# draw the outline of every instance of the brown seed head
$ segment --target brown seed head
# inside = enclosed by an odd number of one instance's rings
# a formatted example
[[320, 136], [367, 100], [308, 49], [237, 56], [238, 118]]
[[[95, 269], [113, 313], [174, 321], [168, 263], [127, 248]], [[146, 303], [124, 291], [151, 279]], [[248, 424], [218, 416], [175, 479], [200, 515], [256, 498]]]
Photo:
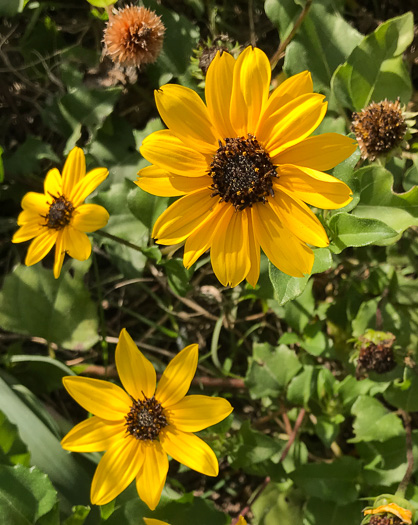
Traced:
[[372, 103], [368, 106], [358, 113], [353, 113], [353, 120], [351, 129], [355, 133], [361, 152], [363, 158], [366, 159], [374, 160], [379, 156], [385, 155], [401, 144], [407, 130], [407, 126], [402, 111], [399, 100], [395, 102], [385, 100], [378, 103]]
[[155, 62], [161, 51], [164, 36], [165, 28], [160, 19], [154, 12], [146, 8], [132, 5], [114, 11], [110, 17], [104, 32], [105, 51], [114, 62], [126, 67], [134, 66], [138, 67], [142, 65]]
[[389, 515], [385, 516], [381, 516], [375, 515], [370, 518], [369, 525], [401, 525], [404, 523], [402, 520], [395, 516], [391, 516]]
[[359, 375], [362, 370], [375, 372], [381, 374], [391, 371], [396, 365], [393, 349], [393, 345], [395, 341], [395, 336], [389, 332], [369, 331], [365, 335], [359, 338], [356, 346], [359, 348], [359, 353], [357, 367], [357, 374]]

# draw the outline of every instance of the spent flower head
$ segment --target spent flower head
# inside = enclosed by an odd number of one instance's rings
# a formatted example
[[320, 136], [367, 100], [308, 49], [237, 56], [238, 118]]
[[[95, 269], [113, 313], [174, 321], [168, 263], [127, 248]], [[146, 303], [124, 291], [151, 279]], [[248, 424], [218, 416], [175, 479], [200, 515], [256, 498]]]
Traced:
[[73, 398], [94, 416], [75, 426], [62, 440], [62, 446], [67, 450], [79, 452], [91, 452], [107, 450], [96, 469], [91, 488], [91, 500], [93, 504], [103, 505], [114, 499], [135, 479], [138, 495], [153, 511], [158, 504], [168, 471], [168, 455], [192, 469], [209, 476], [218, 476], [218, 460], [211, 448], [194, 433], [220, 422], [233, 411], [229, 402], [221, 398], [198, 395], [186, 396], [197, 367], [198, 349], [196, 343], [183, 349], [167, 366], [157, 386], [154, 367], [137, 348], [127, 331], [122, 329], [115, 355], [116, 365], [124, 390], [115, 384], [101, 380], [71, 376], [63, 378], [64, 386]]
[[45, 257], [55, 244], [55, 259], [53, 269], [55, 278], [59, 278], [64, 258], [66, 253], [77, 260], [85, 260], [91, 255], [91, 243], [86, 234], [98, 230], [106, 225], [110, 216], [103, 206], [93, 204], [84, 204], [84, 200], [106, 179], [109, 171], [105, 168], [95, 168], [86, 174], [85, 156], [80, 148], [76, 147], [71, 150], [65, 163], [61, 175], [57, 168], [53, 168], [48, 172], [44, 182], [44, 193], [29, 192], [22, 198], [22, 209], [17, 222], [20, 227], [13, 236], [12, 242], [18, 243], [33, 239], [28, 249], [25, 264], [29, 266], [35, 264]]
[[155, 12], [141, 6], [128, 5], [110, 13], [108, 22], [104, 32], [105, 53], [109, 55], [113, 62], [117, 63], [125, 67], [139, 67], [144, 64], [152, 63], [156, 61], [161, 51], [163, 43], [165, 28], [160, 16], [157, 16]]
[[257, 284], [260, 268], [260, 247], [275, 266], [288, 275], [300, 277], [311, 272], [315, 255], [307, 244], [324, 247], [330, 243], [323, 226], [308, 205], [328, 209], [340, 208], [351, 201], [351, 190], [345, 183], [323, 172], [332, 168], [354, 152], [356, 145], [350, 138], [334, 133], [310, 137], [325, 116], [327, 107], [323, 95], [314, 93], [311, 75], [306, 71], [289, 78], [270, 94], [271, 67], [267, 56], [260, 49], [248, 47], [235, 59], [227, 52], [217, 53], [207, 72], [205, 88], [206, 103], [191, 89], [177, 85], [166, 84], [155, 92], [157, 108], [168, 129], [152, 133], [142, 144], [141, 153], [152, 165], [141, 170], [136, 184], [149, 193], [161, 196], [182, 196], [157, 219], [152, 234], [160, 244], [169, 245], [185, 242], [183, 263], [188, 268], [209, 248], [213, 270], [221, 284], [235, 286], [245, 279], [253, 286]]

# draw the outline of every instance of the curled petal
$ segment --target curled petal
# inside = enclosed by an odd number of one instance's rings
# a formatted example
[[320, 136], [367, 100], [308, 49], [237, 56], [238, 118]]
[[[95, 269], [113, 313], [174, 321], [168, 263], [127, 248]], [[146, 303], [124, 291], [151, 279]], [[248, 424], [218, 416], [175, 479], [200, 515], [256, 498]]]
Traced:
[[68, 197], [75, 207], [79, 206], [107, 177], [109, 173], [106, 168], [96, 168], [87, 173], [84, 177], [79, 180], [71, 189], [69, 197]]

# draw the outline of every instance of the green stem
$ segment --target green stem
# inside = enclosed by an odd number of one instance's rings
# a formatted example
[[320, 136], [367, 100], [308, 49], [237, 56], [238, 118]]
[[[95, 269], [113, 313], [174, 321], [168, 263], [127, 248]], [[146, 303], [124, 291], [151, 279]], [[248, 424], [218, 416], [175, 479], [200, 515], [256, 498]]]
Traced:
[[99, 308], [99, 317], [101, 337], [101, 343], [103, 362], [106, 370], [107, 370], [109, 358], [108, 351], [107, 334], [106, 329], [106, 325], [103, 307], [103, 299], [102, 286], [100, 281], [100, 277], [96, 254], [95, 254], [93, 250], [93, 264], [94, 270], [97, 286], [97, 292]]
[[403, 419], [406, 433], [406, 447], [407, 465], [407, 469], [403, 478], [400, 483], [396, 492], [396, 496], [404, 497], [412, 476], [414, 468], [414, 464], [413, 447], [412, 436], [411, 419], [408, 413], [401, 409], [399, 411]]
[[98, 231], [94, 232], [96, 234], [103, 237], [107, 238], [137, 251], [143, 253], [143, 249], [140, 247], [124, 239], [109, 233], [102, 230], [96, 230]]

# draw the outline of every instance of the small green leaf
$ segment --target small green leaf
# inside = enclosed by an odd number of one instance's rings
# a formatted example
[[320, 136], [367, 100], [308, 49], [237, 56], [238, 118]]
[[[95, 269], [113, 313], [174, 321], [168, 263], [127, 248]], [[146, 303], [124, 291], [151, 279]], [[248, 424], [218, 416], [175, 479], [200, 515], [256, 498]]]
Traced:
[[68, 272], [62, 272], [59, 279], [55, 279], [51, 270], [47, 270], [39, 263], [32, 267], [19, 266], [10, 274], [6, 276], [3, 288], [0, 294], [0, 326], [5, 330], [25, 335], [41, 337], [69, 349], [86, 350], [97, 342], [98, 319], [95, 305], [92, 301], [85, 287], [82, 274], [71, 277]]
[[246, 384], [250, 391], [251, 397], [255, 399], [267, 396], [277, 396], [302, 367], [295, 353], [284, 345], [281, 345], [275, 348], [267, 344], [254, 344], [253, 349], [253, 355], [250, 359], [246, 379]]
[[316, 372], [315, 368], [311, 365], [304, 365], [303, 371], [293, 378], [290, 383], [287, 390], [287, 398], [290, 403], [307, 407], [315, 386]]
[[0, 463], [10, 465], [17, 464], [21, 464], [25, 466], [29, 466], [30, 459], [30, 455], [25, 444], [24, 444], [19, 435], [17, 427], [9, 421], [4, 413], [0, 411]]
[[360, 395], [353, 405], [351, 410], [355, 418], [353, 426], [355, 437], [347, 441], [353, 443], [375, 441], [382, 442], [394, 437], [404, 434], [404, 429], [400, 418], [395, 414], [389, 411], [376, 399], [369, 396]]
[[87, 506], [77, 505], [72, 508], [72, 515], [67, 518], [63, 523], [63, 525], [83, 525], [86, 519], [89, 514], [91, 509]]
[[364, 502], [358, 501], [344, 505], [340, 505], [336, 503], [328, 502], [324, 503], [323, 500], [316, 498], [310, 498], [304, 510], [304, 522], [307, 525], [352, 525], [359, 522], [359, 517], [364, 506]]
[[113, 5], [115, 2], [115, 0], [87, 0], [90, 4], [96, 7], [103, 8]]
[[397, 408], [401, 408], [407, 412], [414, 412], [418, 411], [418, 377], [413, 373], [409, 373], [408, 376], [409, 387], [405, 389], [402, 384], [392, 383], [391, 384], [384, 394], [384, 398], [392, 405]]

